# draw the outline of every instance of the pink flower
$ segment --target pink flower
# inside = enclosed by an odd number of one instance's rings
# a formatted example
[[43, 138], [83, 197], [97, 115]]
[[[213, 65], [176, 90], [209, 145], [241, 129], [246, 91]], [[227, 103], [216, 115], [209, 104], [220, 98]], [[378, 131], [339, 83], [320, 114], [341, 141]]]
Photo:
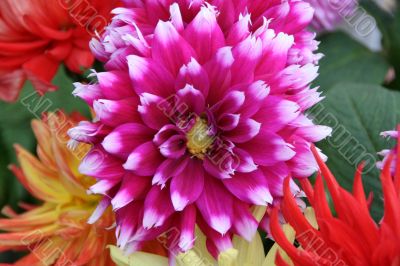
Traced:
[[[400, 148], [400, 145], [396, 144], [396, 145], [393, 149], [389, 150], [389, 149], [382, 150], [379, 154], [379, 155], [383, 156], [383, 160], [377, 163], [377, 167], [382, 170], [385, 164], [388, 160], [390, 156], [394, 157], [391, 167], [391, 171], [393, 176], [396, 170], [396, 164], [395, 164], [397, 156], [398, 156]], [[399, 143], [400, 133], [399, 135], [400, 129], [400, 124], [397, 129], [397, 130], [390, 131], [386, 131], [381, 133], [381, 136], [386, 137], [392, 138], [398, 141], [396, 142]]]
[[234, 232], [251, 241], [260, 223], [250, 213], [250, 207], [269, 205], [283, 196], [283, 179], [289, 175], [299, 178], [306, 178], [318, 169], [310, 148], [311, 144], [330, 134], [330, 128], [314, 125], [304, 112], [322, 99], [316, 89], [310, 89], [310, 84], [317, 75], [317, 62], [320, 56], [313, 53], [318, 47], [313, 35], [306, 30], [314, 12], [308, 4], [299, 0], [285, 1], [226, 1], [199, 1], [130, 1], [130, 8], [115, 9], [113, 22], [102, 39], [93, 41], [92, 48], [97, 57], [105, 63], [106, 72], [96, 74], [98, 83], [89, 85], [79, 84], [75, 92], [95, 110], [96, 123], [85, 122], [68, 132], [73, 140], [95, 144], [80, 166], [81, 173], [96, 177], [99, 182], [91, 188], [91, 192], [106, 195], [94, 216], [93, 221], [109, 203], [116, 211], [118, 245], [129, 252], [141, 248], [142, 243], [166, 232], [168, 236], [175, 235], [177, 241], [166, 241], [170, 252], [190, 250], [195, 239], [195, 223], [208, 236], [208, 249], [215, 255], [232, 247], [231, 237]]
[[338, 25], [346, 19], [351, 17], [355, 10], [358, 4], [358, 0], [303, 0], [311, 4], [315, 11], [314, 17], [312, 21], [311, 26], [318, 31], [326, 30], [330, 31], [336, 29]]

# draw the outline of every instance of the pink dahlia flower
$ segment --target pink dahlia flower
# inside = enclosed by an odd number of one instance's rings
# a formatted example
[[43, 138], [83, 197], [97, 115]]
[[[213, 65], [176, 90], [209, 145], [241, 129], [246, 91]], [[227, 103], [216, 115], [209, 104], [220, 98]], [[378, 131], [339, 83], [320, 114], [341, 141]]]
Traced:
[[[382, 170], [384, 165], [388, 160], [390, 156], [394, 156], [391, 168], [391, 169], [393, 176], [396, 170], [396, 159], [398, 155], [399, 153], [400, 155], [400, 145], [397, 143], [400, 143], [400, 133], [399, 135], [400, 129], [400, 124], [397, 129], [397, 130], [390, 131], [386, 131], [381, 133], [381, 136], [395, 139], [397, 142], [396, 146], [392, 149], [391, 150], [387, 149], [380, 152], [379, 151], [379, 155], [383, 156], [383, 160], [377, 163], [377, 167]], [[400, 169], [397, 170], [400, 171]]]
[[185, 251], [192, 247], [195, 237], [195, 223], [208, 236], [208, 248], [214, 255], [232, 247], [231, 236], [236, 233], [249, 240], [255, 235], [259, 223], [250, 212], [251, 207], [269, 205], [283, 196], [283, 180], [289, 175], [299, 178], [306, 178], [318, 169], [310, 145], [331, 133], [329, 128], [316, 125], [304, 114], [306, 110], [321, 100], [320, 93], [309, 87], [317, 75], [319, 55], [313, 53], [318, 47], [313, 35], [306, 30], [314, 12], [308, 3], [299, 0], [283, 1], [223, 1], [130, 1], [130, 7], [117, 9], [112, 23], [101, 40], [93, 41], [92, 47], [97, 57], [105, 63], [106, 72], [96, 74], [98, 82], [94, 84], [76, 84], [75, 94], [82, 98], [93, 108], [96, 115], [95, 122], [83, 122], [68, 132], [73, 141], [92, 143], [93, 147], [80, 166], [80, 172], [94, 177], [99, 181], [90, 190], [106, 196], [90, 221], [95, 220], [110, 203], [116, 212], [118, 245], [128, 252], [139, 249], [144, 241], [153, 239], [162, 233], [175, 234], [177, 241], [166, 241], [169, 251]]
[[326, 30], [329, 31], [336, 29], [339, 24], [343, 22], [346, 18], [350, 18], [355, 11], [358, 4], [358, 0], [303, 0], [311, 4], [311, 6], [315, 9], [315, 13], [311, 25], [315, 30], [320, 31]]

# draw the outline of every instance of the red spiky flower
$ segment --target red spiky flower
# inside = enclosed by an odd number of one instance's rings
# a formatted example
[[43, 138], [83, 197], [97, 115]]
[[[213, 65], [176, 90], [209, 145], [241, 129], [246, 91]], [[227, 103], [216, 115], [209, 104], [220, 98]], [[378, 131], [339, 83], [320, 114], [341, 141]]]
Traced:
[[[296, 232], [296, 239], [302, 249], [297, 248], [285, 237], [278, 219], [278, 207], [272, 211], [271, 224], [272, 235], [280, 246], [285, 250], [295, 265], [400, 265], [400, 160], [399, 156], [394, 160], [394, 154], [389, 155], [385, 163], [380, 176], [383, 190], [384, 208], [384, 215], [380, 223], [376, 223], [370, 215], [369, 208], [371, 197], [367, 200], [362, 183], [361, 177], [363, 165], [359, 166], [354, 179], [354, 185], [352, 193], [348, 192], [339, 185], [335, 178], [314, 149], [314, 154], [321, 169], [313, 188], [308, 180], [302, 181], [302, 186], [315, 212], [318, 228], [314, 228], [306, 219], [297, 205], [290, 191], [288, 178], [285, 183], [284, 199], [280, 207], [284, 217]], [[333, 202], [336, 215], [332, 213], [327, 201], [324, 188], [323, 179], [324, 177]], [[277, 265], [287, 265], [280, 256], [277, 256]], [[391, 171], [392, 161], [396, 164], [396, 171]], [[397, 144], [397, 153], [399, 154], [400, 148]]]

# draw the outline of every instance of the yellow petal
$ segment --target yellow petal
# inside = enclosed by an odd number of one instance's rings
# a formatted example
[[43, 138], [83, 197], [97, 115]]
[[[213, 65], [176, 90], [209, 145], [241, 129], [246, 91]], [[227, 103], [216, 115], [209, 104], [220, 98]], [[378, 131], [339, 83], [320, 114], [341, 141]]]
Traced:
[[167, 258], [152, 254], [143, 252], [136, 252], [129, 256], [124, 255], [122, 250], [117, 247], [113, 246], [109, 246], [110, 250], [111, 257], [114, 262], [118, 266], [168, 266], [168, 260]]
[[307, 207], [305, 211], [304, 212], [305, 217], [309, 223], [310, 223], [312, 227], [318, 230], [318, 225], [315, 214], [314, 209], [311, 207]]
[[[274, 266], [275, 264], [275, 260], [277, 252], [278, 250], [284, 261], [286, 261], [289, 265], [293, 265], [293, 264], [287, 254], [280, 248], [278, 244], [275, 243], [268, 253], [262, 266]], [[284, 224], [283, 226], [283, 230], [288, 240], [293, 243], [295, 238], [295, 232], [293, 228], [288, 224]]]
[[196, 251], [196, 248], [193, 248], [193, 250], [190, 250], [185, 253], [182, 253], [178, 255], [176, 261], [177, 261], [177, 265], [182, 266], [190, 266], [194, 265], [199, 266], [206, 266], [213, 265], [209, 263], [206, 258], [202, 257], [200, 252]]
[[226, 251], [222, 252], [218, 257], [218, 266], [243, 266], [239, 264], [238, 263], [238, 250], [231, 248]]
[[265, 259], [264, 249], [262, 241], [260, 235], [257, 233], [254, 238], [250, 243], [241, 237], [235, 236], [233, 240], [234, 247], [238, 250], [238, 265], [243, 266], [258, 266], [262, 265], [262, 264]]
[[71, 198], [69, 194], [58, 180], [57, 173], [49, 170], [39, 161], [32, 155], [20, 146], [16, 145], [17, 155], [19, 161], [24, 175], [19, 177], [24, 179], [20, 180], [27, 189], [36, 197], [45, 201], [60, 203], [68, 202]]

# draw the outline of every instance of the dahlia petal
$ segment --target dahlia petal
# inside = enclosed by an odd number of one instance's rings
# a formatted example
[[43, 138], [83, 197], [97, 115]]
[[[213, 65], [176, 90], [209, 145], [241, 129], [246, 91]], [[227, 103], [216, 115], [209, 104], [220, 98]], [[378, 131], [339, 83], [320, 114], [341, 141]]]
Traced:
[[192, 86], [187, 84], [184, 88], [177, 91], [177, 95], [182, 103], [186, 105], [191, 111], [198, 115], [200, 115], [204, 112], [205, 106], [205, 100], [203, 94]]
[[219, 49], [214, 56], [204, 67], [207, 71], [210, 83], [210, 87], [208, 99], [214, 104], [220, 100], [225, 94], [231, 83], [232, 76], [231, 72], [231, 68], [234, 62], [234, 58], [232, 52], [232, 47], [224, 47]]
[[248, 141], [255, 137], [260, 132], [261, 124], [256, 121], [252, 119], [241, 119], [238, 125], [235, 129], [234, 131], [226, 132], [224, 135], [224, 137], [231, 141], [235, 143], [243, 143]]
[[93, 224], [100, 219], [100, 218], [109, 206], [110, 206], [111, 202], [110, 198], [108, 196], [104, 196], [91, 216], [88, 220], [87, 223], [89, 224]]
[[244, 174], [240, 173], [236, 173], [231, 179], [222, 180], [226, 188], [239, 199], [246, 202], [258, 205], [267, 205], [268, 203], [272, 203], [273, 198], [270, 193], [268, 186], [267, 179], [264, 175], [260, 170], [257, 170], [252, 172]]
[[126, 171], [122, 168], [121, 161], [107, 153], [101, 146], [94, 146], [91, 150], [86, 156], [81, 163], [79, 167], [79, 172], [85, 175], [98, 177], [99, 178], [118, 178], [123, 176]]
[[205, 158], [203, 164], [205, 170], [212, 176], [219, 179], [227, 179], [231, 178], [231, 175], [234, 174], [234, 167], [232, 167], [232, 158], [231, 154], [227, 151], [223, 149], [222, 148], [220, 154], [217, 155], [219, 156], [207, 157]]
[[153, 186], [147, 195], [146, 199], [144, 203], [144, 207], [143, 228], [149, 229], [155, 227], [160, 227], [166, 220], [172, 213], [173, 215], [174, 209], [170, 197], [168, 189], [163, 189], [159, 186]]
[[250, 28], [249, 28], [251, 21], [251, 15], [249, 14], [244, 15], [246, 16], [241, 16], [237, 22], [233, 25], [229, 31], [229, 33], [227, 39], [227, 44], [229, 45], [233, 45], [242, 41], [247, 38], [250, 34]]
[[155, 61], [151, 59], [139, 57], [134, 55], [129, 55], [127, 58], [129, 69], [129, 74], [135, 91], [139, 96], [143, 93], [149, 93], [160, 96], [168, 97], [174, 94], [174, 81], [173, 77], [169, 71]]
[[274, 74], [284, 69], [287, 63], [289, 49], [293, 46], [294, 42], [294, 37], [281, 32], [272, 39], [264, 39], [263, 42], [267, 44], [263, 49], [263, 58], [265, 58], [257, 67], [256, 72], [256, 76], [266, 76]]
[[234, 129], [238, 126], [240, 119], [241, 115], [237, 114], [225, 114], [218, 119], [217, 123], [219, 128], [224, 131], [230, 131]]
[[131, 170], [136, 174], [140, 176], [150, 176], [154, 175], [156, 171], [158, 166], [163, 160], [163, 159], [159, 151], [152, 141], [150, 141], [136, 147], [132, 153], [129, 156], [126, 162], [123, 166], [126, 170]]
[[186, 141], [185, 137], [182, 135], [175, 135], [170, 138], [165, 142], [159, 146], [160, 152], [163, 155], [168, 158], [173, 159], [177, 159], [184, 155], [186, 152], [186, 144], [185, 146]]
[[258, 225], [258, 223], [249, 210], [249, 207], [245, 204], [239, 201], [237, 201], [233, 204], [235, 205], [234, 212], [236, 219], [233, 220], [233, 227], [237, 234], [241, 236], [249, 242], [251, 242], [254, 238], [257, 233]]
[[70, 129], [69, 129], [67, 133], [70, 138], [76, 141], [92, 144], [96, 143], [106, 136], [110, 131], [110, 129], [106, 126], [100, 123], [93, 123], [86, 121], [81, 121], [78, 125]]
[[199, 198], [196, 203], [197, 207], [209, 226], [218, 232], [224, 234], [230, 229], [232, 225], [233, 215], [232, 211], [233, 207], [233, 201], [231, 196], [222, 185], [219, 181], [207, 175], [204, 184], [204, 189], [201, 196]]
[[152, 131], [148, 128], [140, 124], [136, 123], [128, 123], [117, 127], [103, 140], [102, 145], [106, 151], [123, 159], [126, 159], [135, 148], [140, 145], [152, 139]]
[[126, 206], [131, 202], [138, 199], [143, 197], [148, 190], [150, 189], [151, 185], [151, 179], [147, 177], [136, 176], [135, 174], [127, 173], [123, 178], [121, 186], [119, 190], [112, 200], [111, 202], [114, 211]]
[[127, 98], [135, 97], [134, 91], [131, 84], [129, 76], [126, 72], [120, 71], [109, 71], [107, 72], [101, 72], [96, 74], [97, 79], [98, 79], [101, 90], [102, 95], [107, 99], [112, 100], [119, 100]]
[[181, 173], [177, 175], [172, 178], [170, 190], [171, 190], [171, 197], [172, 203], [176, 211], [181, 211], [188, 205], [196, 201], [202, 192], [204, 185], [204, 171], [201, 163], [195, 159], [190, 159], [185, 168]]
[[77, 83], [73, 83], [73, 84], [75, 88], [72, 94], [82, 99], [86, 102], [91, 106], [93, 105], [93, 101], [104, 97], [103, 96], [100, 86], [97, 84], [94, 85], [90, 84], [84, 84], [76, 82]]
[[171, 22], [159, 21], [155, 29], [154, 33], [154, 37], [152, 47], [152, 55], [153, 59], [160, 62], [167, 67], [168, 70], [175, 76], [177, 75], [181, 66], [187, 64], [192, 57], [197, 58], [195, 52], [191, 46], [187, 42], [176, 30]]
[[189, 161], [189, 159], [184, 159], [178, 160], [172, 159], [168, 159], [161, 163], [160, 165], [157, 169], [157, 170], [153, 178], [152, 184], [154, 185], [157, 184], [163, 186], [165, 186], [166, 182], [171, 178], [176, 176], [182, 173], [183, 170], [185, 169], [186, 165]]
[[269, 94], [270, 90], [268, 86], [262, 81], [258, 81], [246, 86], [243, 90], [245, 93], [245, 101], [241, 109], [241, 116], [244, 117], [250, 117], [257, 113], [261, 107], [263, 103]]
[[182, 32], [184, 29], [184, 24], [181, 12], [178, 4], [176, 3], [174, 3], [170, 6], [171, 22], [177, 31]]
[[238, 158], [239, 164], [237, 168], [236, 167], [236, 171], [244, 173], [248, 173], [254, 171], [258, 168], [250, 154], [244, 150], [242, 149], [236, 148], [234, 149], [234, 153]]
[[17, 70], [13, 71], [9, 71], [1, 72], [0, 85], [0, 99], [4, 101], [11, 102], [15, 101], [18, 97], [21, 90], [26, 80], [26, 78], [25, 73], [21, 70]]
[[325, 138], [331, 134], [333, 129], [327, 126], [318, 125], [314, 125], [312, 126], [308, 126], [300, 127], [296, 130], [296, 134], [310, 142], [317, 142]]
[[217, 50], [225, 45], [225, 40], [224, 35], [216, 20], [216, 11], [213, 7], [209, 6], [203, 6], [199, 12], [189, 25], [186, 28], [184, 33], [185, 39], [189, 42], [196, 52], [198, 56], [198, 60], [200, 63], [204, 63], [210, 59], [215, 52]]
[[[287, 161], [294, 157], [295, 153], [284, 140], [278, 135], [262, 128], [260, 132], [255, 138], [246, 143], [245, 150], [251, 154], [255, 163], [266, 166], [270, 166], [283, 161]], [[264, 154], [268, 154], [270, 156], [264, 156]]]
[[196, 220], [196, 207], [193, 205], [188, 205], [183, 211], [181, 221], [181, 226], [180, 230], [181, 230], [179, 242], [179, 248], [183, 251], [185, 252], [193, 248], [196, 238], [195, 232]]
[[299, 32], [300, 32], [308, 26], [312, 20], [314, 15], [314, 10], [312, 6], [308, 3], [307, 3], [303, 1], [301, 2], [296, 2], [292, 3], [288, 16], [286, 19], [286, 24], [283, 30], [289, 34], [293, 34]]
[[254, 71], [261, 58], [262, 54], [262, 44], [261, 40], [253, 37], [249, 37], [243, 41], [233, 48], [232, 53], [235, 60], [232, 66], [232, 84], [235, 84], [251, 82], [254, 78]]
[[167, 124], [160, 129], [154, 137], [153, 140], [156, 145], [159, 146], [173, 136], [180, 134], [180, 129], [176, 126], [171, 124]]
[[258, 121], [261, 121], [264, 127], [273, 132], [276, 132], [280, 130], [289, 123], [297, 118], [300, 114], [299, 110], [299, 106], [294, 102], [288, 101], [276, 96], [269, 96], [263, 103], [259, 111], [253, 118]]
[[119, 183], [121, 181], [118, 179], [102, 179], [104, 180], [99, 180], [97, 183], [90, 187], [88, 193], [99, 194], [104, 195]]
[[140, 117], [136, 109], [135, 109], [138, 103], [137, 99], [133, 98], [128, 98], [124, 99], [115, 101], [111, 100], [100, 99], [93, 102], [93, 108], [95, 112], [97, 117], [103, 124], [114, 127], [126, 123], [140, 121]]
[[235, 113], [241, 108], [244, 103], [245, 99], [245, 95], [244, 92], [236, 91], [230, 91], [224, 98], [211, 108], [211, 110], [218, 119], [220, 115], [227, 114], [231, 114]]
[[140, 99], [141, 105], [139, 105], [138, 110], [141, 116], [144, 123], [149, 127], [153, 129], [158, 130], [165, 125], [169, 123], [169, 119], [168, 114], [163, 111], [160, 107], [165, 99], [148, 93], [144, 93], [140, 95]]
[[188, 83], [191, 85], [202, 93], [205, 99], [207, 96], [209, 91], [210, 83], [207, 73], [203, 67], [193, 58], [192, 58], [190, 62], [186, 65], [182, 66], [177, 77], [175, 88], [178, 90], [185, 87]]

